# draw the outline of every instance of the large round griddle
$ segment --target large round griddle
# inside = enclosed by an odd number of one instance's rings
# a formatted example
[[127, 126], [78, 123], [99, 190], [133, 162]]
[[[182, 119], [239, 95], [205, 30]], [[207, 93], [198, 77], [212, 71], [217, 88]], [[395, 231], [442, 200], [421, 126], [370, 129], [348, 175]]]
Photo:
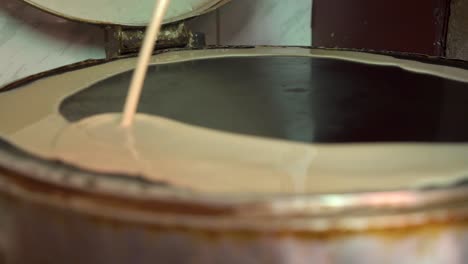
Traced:
[[[468, 95], [466, 69], [458, 63], [444, 60], [433, 60], [404, 56], [386, 56], [355, 52], [297, 48], [263, 48], [188, 50], [170, 51], [154, 56], [145, 85], [139, 112], [167, 118], [197, 129], [204, 128], [234, 135], [246, 135], [273, 143], [280, 142], [319, 145], [342, 159], [358, 160], [352, 149], [362, 154], [359, 164], [375, 169], [376, 178], [383, 161], [374, 163], [373, 153], [362, 153], [356, 142], [363, 146], [377, 144], [374, 150], [385, 154], [396, 145], [421, 143], [433, 151], [459, 143], [457, 153], [463, 153], [468, 134], [466, 122]], [[54, 157], [48, 149], [54, 146], [46, 142], [55, 142], [68, 124], [101, 114], [121, 112], [135, 58], [128, 58], [109, 62], [99, 61], [96, 66], [88, 64], [73, 66], [32, 77], [9, 86], [0, 95], [1, 107], [10, 111], [0, 111], [0, 119], [7, 120], [13, 110], [17, 118], [0, 127], [2, 137], [21, 148], [44, 157]], [[322, 160], [324, 167], [341, 170], [352, 165], [346, 160]], [[34, 100], [27, 108], [20, 107], [17, 101]], [[446, 186], [464, 180], [457, 178], [442, 184]], [[37, 134], [34, 146], [29, 147], [28, 142]], [[335, 146], [343, 148], [348, 154], [340, 153]], [[424, 152], [416, 159], [424, 163]], [[457, 164], [465, 158], [456, 156]], [[404, 147], [397, 152], [405, 155]], [[379, 185], [379, 190], [391, 190]], [[388, 166], [382, 166], [388, 174]], [[358, 188], [358, 191], [372, 191]], [[357, 191], [350, 188], [347, 192]]]

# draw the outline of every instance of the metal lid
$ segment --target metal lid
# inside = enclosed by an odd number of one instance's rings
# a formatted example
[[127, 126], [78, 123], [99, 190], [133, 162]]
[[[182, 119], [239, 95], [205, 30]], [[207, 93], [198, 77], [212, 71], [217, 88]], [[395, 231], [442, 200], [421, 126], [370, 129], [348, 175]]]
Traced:
[[[24, 0], [25, 2], [51, 13], [66, 18], [90, 23], [103, 24], [109, 24], [129, 26], [144, 26], [149, 23], [155, 0], [141, 0], [137, 1], [119, 0], [82, 0], [78, 1], [70, 0]], [[169, 23], [200, 15], [216, 8], [230, 0], [172, 0], [167, 14], [164, 23]]]

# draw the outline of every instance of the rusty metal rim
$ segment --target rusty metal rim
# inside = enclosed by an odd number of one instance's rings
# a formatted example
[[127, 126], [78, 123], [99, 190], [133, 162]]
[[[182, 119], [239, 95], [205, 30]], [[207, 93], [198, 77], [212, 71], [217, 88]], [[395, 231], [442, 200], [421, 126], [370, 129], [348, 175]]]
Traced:
[[[232, 231], [267, 232], [289, 231], [294, 232], [361, 232], [405, 228], [414, 228], [430, 224], [456, 223], [468, 219], [468, 202], [467, 198], [468, 188], [461, 187], [444, 190], [410, 191], [354, 194], [355, 198], [361, 198], [365, 200], [368, 195], [385, 199], [390, 195], [411, 195], [422, 198], [422, 204], [414, 204], [408, 208], [375, 203], [374, 206], [352, 203], [348, 206], [335, 208], [324, 200], [331, 195], [315, 195], [265, 201], [254, 200], [237, 204], [216, 204], [211, 201], [200, 201], [196, 199], [181, 199], [177, 195], [148, 200], [137, 197], [119, 197], [76, 188], [72, 186], [64, 186], [53, 181], [34, 179], [34, 176], [45, 174], [64, 174], [68, 169], [77, 177], [93, 177], [100, 176], [84, 171], [76, 171], [72, 168], [63, 167], [59, 171], [44, 162], [31, 157], [13, 157], [17, 166], [8, 166], [4, 152], [1, 154], [0, 189], [2, 194], [19, 200], [66, 210], [72, 210], [91, 217], [101, 217], [126, 223], [133, 223], [166, 228], [179, 228], [197, 230], [228, 232]], [[350, 198], [349, 194], [335, 195], [343, 199]], [[285, 206], [285, 211], [277, 208]], [[113, 177], [109, 175], [100, 175], [104, 177]], [[23, 167], [27, 163], [27, 170]], [[11, 170], [4, 170], [7, 166]]]
[[[183, 226], [223, 229], [247, 229], [260, 230], [283, 229], [287, 228], [301, 230], [321, 231], [335, 229], [358, 230], [372, 228], [386, 228], [462, 219], [468, 218], [468, 186], [463, 182], [442, 188], [402, 190], [383, 192], [365, 192], [342, 194], [277, 195], [235, 197], [204, 195], [172, 187], [161, 183], [147, 182], [122, 175], [108, 175], [91, 172], [49, 160], [43, 160], [27, 154], [4, 142], [0, 142], [0, 189], [7, 193], [29, 199], [52, 203], [56, 206], [65, 206], [96, 214], [106, 214], [110, 216], [129, 217], [134, 220], [153, 223], [157, 220], [160, 224], [177, 224]], [[106, 59], [68, 66], [23, 79], [6, 87], [13, 90], [23, 84], [48, 76], [106, 62]], [[101, 190], [98, 185], [101, 180], [117, 182], [116, 189]], [[118, 184], [123, 185], [132, 192], [122, 194], [118, 189]], [[428, 59], [446, 66], [445, 59]], [[428, 58], [416, 57], [415, 60]], [[76, 201], [70, 204], [70, 200]]]

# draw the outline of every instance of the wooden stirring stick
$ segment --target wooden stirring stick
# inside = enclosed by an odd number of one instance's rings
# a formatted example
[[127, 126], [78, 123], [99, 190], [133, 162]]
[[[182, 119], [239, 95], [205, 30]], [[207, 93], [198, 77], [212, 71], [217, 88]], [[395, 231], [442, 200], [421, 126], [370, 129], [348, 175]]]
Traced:
[[154, 9], [152, 18], [149, 26], [146, 31], [144, 42], [139, 54], [138, 61], [129, 89], [121, 122], [121, 127], [129, 127], [133, 124], [133, 120], [136, 113], [142, 90], [148, 67], [162, 23], [170, 2], [170, 0], [157, 0]]

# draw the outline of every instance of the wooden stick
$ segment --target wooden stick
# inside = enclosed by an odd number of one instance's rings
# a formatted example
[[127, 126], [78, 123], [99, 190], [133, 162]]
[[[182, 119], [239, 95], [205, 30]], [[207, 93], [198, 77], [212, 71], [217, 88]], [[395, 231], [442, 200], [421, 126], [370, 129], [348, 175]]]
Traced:
[[146, 31], [144, 42], [139, 54], [138, 61], [129, 89], [121, 122], [121, 127], [129, 127], [133, 124], [133, 120], [136, 113], [148, 67], [162, 23], [170, 2], [170, 0], [158, 0], [155, 5], [152, 18], [149, 26]]

